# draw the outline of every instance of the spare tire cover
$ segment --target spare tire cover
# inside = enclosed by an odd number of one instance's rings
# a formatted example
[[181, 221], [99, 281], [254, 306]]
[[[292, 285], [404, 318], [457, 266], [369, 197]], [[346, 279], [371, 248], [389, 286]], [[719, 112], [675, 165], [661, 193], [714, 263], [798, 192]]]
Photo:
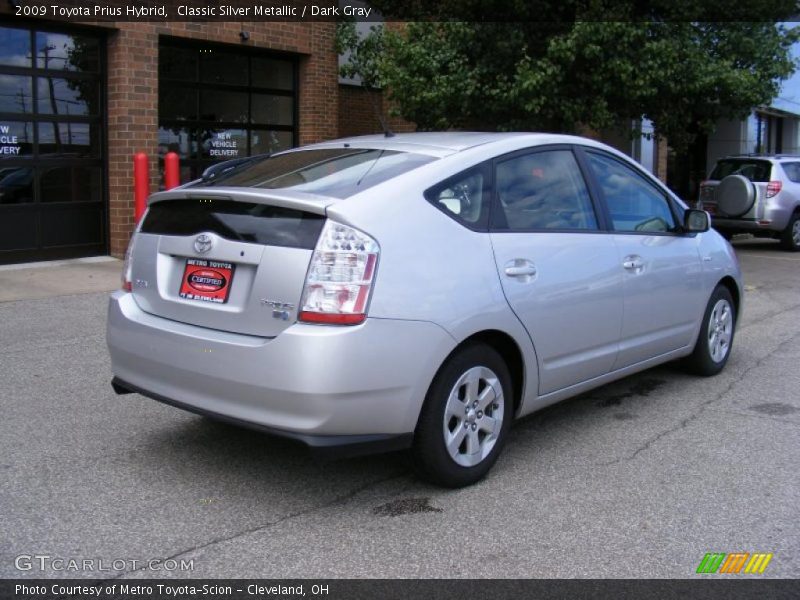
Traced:
[[719, 213], [729, 216], [737, 217], [743, 215], [749, 211], [755, 202], [756, 192], [755, 187], [751, 181], [742, 175], [733, 174], [726, 177], [722, 180], [716, 190], [717, 208]]

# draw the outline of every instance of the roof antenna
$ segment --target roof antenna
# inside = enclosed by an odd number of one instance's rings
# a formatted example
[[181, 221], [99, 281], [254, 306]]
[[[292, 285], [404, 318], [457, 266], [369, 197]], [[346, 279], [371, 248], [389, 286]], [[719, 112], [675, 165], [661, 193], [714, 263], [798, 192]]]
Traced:
[[393, 137], [397, 134], [391, 131], [378, 106], [374, 92], [378, 92], [382, 95], [384, 91], [367, 87], [367, 91], [370, 95], [375, 115], [379, 122], [384, 133], [384, 137], [389, 138]]

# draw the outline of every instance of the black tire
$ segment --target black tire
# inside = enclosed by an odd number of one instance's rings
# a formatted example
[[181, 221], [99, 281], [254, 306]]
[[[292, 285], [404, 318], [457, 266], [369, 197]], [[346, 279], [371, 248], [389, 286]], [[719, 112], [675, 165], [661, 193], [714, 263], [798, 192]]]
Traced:
[[[513, 391], [512, 382], [507, 366], [501, 356], [492, 348], [483, 344], [470, 344], [453, 353], [442, 366], [432, 382], [422, 408], [415, 433], [412, 454], [414, 467], [420, 477], [434, 484], [454, 488], [470, 485], [482, 479], [495, 463], [506, 440], [513, 417]], [[455, 393], [454, 406], [459, 396], [469, 394], [466, 383], [456, 386], [458, 382], [471, 374], [472, 379], [479, 379], [477, 388], [482, 393], [486, 388], [486, 382], [496, 378], [502, 391], [502, 399], [498, 399], [493, 385], [485, 398], [494, 397], [484, 412], [472, 407], [472, 414], [467, 412], [472, 405], [468, 403], [463, 404], [465, 412], [460, 421], [458, 416], [450, 416], [445, 424], [445, 415], [451, 395]], [[447, 449], [445, 441], [445, 429], [451, 430], [454, 440], [460, 435], [463, 440], [454, 451], [461, 461], [479, 461], [472, 465], [460, 465]], [[496, 415], [501, 422], [496, 426], [495, 433], [488, 433], [483, 429]], [[470, 454], [468, 444], [472, 441], [478, 444], [479, 452]], [[488, 377], [490, 372], [495, 378]]]
[[796, 231], [796, 228], [800, 228], [800, 213], [795, 212], [790, 219], [788, 224], [782, 233], [780, 239], [782, 249], [787, 251], [796, 252], [800, 250], [800, 230]]
[[[689, 371], [702, 376], [712, 376], [718, 374], [725, 366], [729, 358], [735, 334], [736, 322], [736, 308], [729, 290], [725, 286], [720, 284], [715, 289], [710, 298], [706, 308], [698, 337], [693, 353], [684, 360], [684, 365]], [[730, 325], [730, 329], [727, 335], [727, 343], [724, 348], [719, 342], [724, 339], [725, 335], [719, 328], [722, 321], [718, 321], [716, 317], [721, 317], [720, 306], [724, 309], [725, 305], [719, 303], [727, 303], [728, 314], [727, 318]]]

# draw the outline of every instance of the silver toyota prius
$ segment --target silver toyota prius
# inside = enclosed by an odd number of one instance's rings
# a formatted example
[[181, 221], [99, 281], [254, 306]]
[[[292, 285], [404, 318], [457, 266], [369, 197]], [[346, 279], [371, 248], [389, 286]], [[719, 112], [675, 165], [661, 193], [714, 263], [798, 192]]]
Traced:
[[468, 485], [482, 478], [496, 461], [514, 419], [611, 381], [677, 358], [698, 375], [715, 375], [728, 361], [742, 302], [742, 276], [732, 247], [710, 227], [707, 212], [691, 210], [656, 179], [618, 151], [589, 139], [553, 134], [447, 132], [349, 138], [215, 166], [199, 180], [153, 196], [128, 248], [121, 289], [110, 298], [107, 335], [116, 392], [138, 393], [179, 408], [298, 440], [327, 455], [409, 449], [421, 477], [449, 487]]

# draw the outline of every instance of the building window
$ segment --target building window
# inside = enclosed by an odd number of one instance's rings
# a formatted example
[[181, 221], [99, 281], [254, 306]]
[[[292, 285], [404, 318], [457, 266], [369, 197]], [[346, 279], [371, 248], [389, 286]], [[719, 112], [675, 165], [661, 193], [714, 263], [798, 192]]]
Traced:
[[159, 48], [159, 156], [162, 166], [164, 157], [170, 150], [179, 154], [181, 161], [181, 181], [185, 182], [200, 176], [203, 170], [216, 162], [279, 151], [293, 147], [296, 143], [297, 105], [296, 75], [297, 65], [296, 60], [252, 50], [209, 44], [200, 44], [162, 37]]
[[99, 254], [106, 251], [106, 208], [104, 186], [104, 74], [104, 34], [86, 30], [52, 31], [47, 24], [34, 27], [0, 25], [0, 263]]

